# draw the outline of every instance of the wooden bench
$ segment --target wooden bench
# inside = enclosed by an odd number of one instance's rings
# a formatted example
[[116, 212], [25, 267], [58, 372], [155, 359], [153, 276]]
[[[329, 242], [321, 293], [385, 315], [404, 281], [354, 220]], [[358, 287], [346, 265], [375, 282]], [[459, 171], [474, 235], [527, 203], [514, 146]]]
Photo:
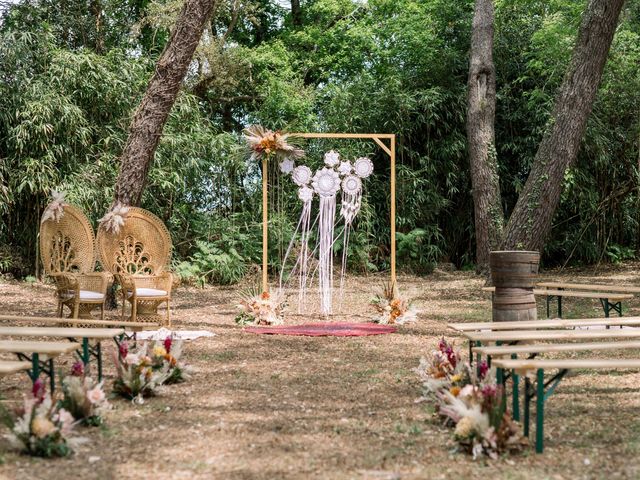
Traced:
[[[608, 330], [521, 330], [486, 332], [462, 332], [462, 335], [469, 339], [469, 347], [470, 363], [473, 363], [473, 347], [489, 346], [486, 344], [494, 344], [499, 345], [504, 343], [513, 344], [525, 341], [529, 342], [542, 341], [560, 341], [608, 339], [629, 339], [640, 338], [640, 328], [634, 329]], [[478, 365], [482, 358], [479, 350], [475, 350]]]
[[0, 376], [4, 376], [22, 371], [29, 370], [31, 367], [31, 363], [24, 361], [18, 361], [0, 360]]
[[448, 327], [460, 332], [488, 330], [494, 331], [499, 330], [541, 329], [564, 328], [568, 329], [578, 327], [603, 326], [607, 327], [614, 326], [640, 326], [640, 317], [622, 317], [619, 318], [575, 319], [568, 320], [558, 319], [540, 320], [497, 322], [480, 322], [458, 323], [449, 323]]
[[15, 354], [19, 360], [30, 362], [31, 368], [26, 371], [33, 383], [39, 377], [41, 372], [49, 376], [51, 391], [55, 391], [55, 375], [54, 358], [60, 355], [73, 352], [81, 348], [81, 344], [76, 342], [69, 343], [65, 342], [30, 341], [0, 340], [0, 352]]
[[485, 332], [462, 332], [463, 335], [473, 342], [479, 343], [476, 347], [483, 343], [531, 341], [549, 340], [564, 341], [575, 340], [598, 339], [640, 338], [640, 328], [635, 329], [607, 330], [521, 330], [507, 331]]
[[[631, 295], [640, 293], [640, 288], [631, 286], [617, 286], [598, 284], [582, 284], [559, 282], [540, 282], [535, 285], [547, 291], [563, 291], [567, 290], [576, 291], [576, 290], [595, 295], [604, 295], [611, 292], [607, 298], [599, 297], [607, 318], [611, 309], [617, 312], [621, 317], [622, 309], [621, 300], [625, 299], [620, 297], [616, 303], [615, 295]], [[560, 313], [561, 311], [561, 297], [558, 297], [558, 307]], [[549, 303], [547, 298], [547, 317], [549, 317]], [[609, 300], [615, 300], [611, 303]]]
[[[546, 300], [546, 308], [547, 318], [550, 318], [550, 300], [557, 297], [557, 307], [558, 317], [562, 318], [562, 297], [583, 298], [591, 298], [600, 300], [602, 306], [607, 319], [612, 309], [622, 316], [622, 300], [628, 300], [635, 296], [630, 293], [615, 293], [603, 291], [575, 291], [559, 289], [554, 290], [543, 288], [533, 290], [534, 295], [541, 296], [545, 296]], [[495, 291], [495, 287], [483, 287], [482, 290], [493, 294]]]
[[[504, 359], [495, 359], [494, 364], [498, 369], [498, 376], [504, 378], [500, 373], [503, 370], [509, 370], [516, 374], [525, 374], [532, 371], [536, 371], [536, 384], [534, 389], [529, 378], [525, 375], [524, 402], [524, 435], [529, 436], [530, 410], [531, 399], [536, 398], [536, 453], [542, 453], [544, 449], [544, 407], [545, 403], [555, 390], [560, 382], [571, 369], [640, 369], [640, 359], [530, 359], [526, 360]], [[553, 377], [545, 382], [544, 373], [548, 369], [559, 370]]]
[[[95, 357], [97, 361], [98, 371], [98, 379], [102, 380], [102, 366], [101, 341], [107, 339], [111, 339], [118, 343], [117, 339], [124, 334], [124, 329], [120, 328], [88, 328], [66, 327], [30, 327], [0, 326], [0, 337], [14, 336], [31, 337], [42, 337], [65, 338], [75, 342], [76, 338], [82, 339], [82, 348], [79, 356], [85, 365], [89, 364], [91, 356]], [[89, 342], [91, 340], [96, 341], [96, 346], [92, 347]]]

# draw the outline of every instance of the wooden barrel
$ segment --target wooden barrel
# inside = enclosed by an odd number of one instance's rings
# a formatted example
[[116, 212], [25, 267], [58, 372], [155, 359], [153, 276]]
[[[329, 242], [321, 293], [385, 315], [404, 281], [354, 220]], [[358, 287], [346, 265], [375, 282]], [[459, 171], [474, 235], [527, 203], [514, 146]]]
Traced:
[[533, 290], [538, 272], [539, 258], [539, 253], [530, 251], [495, 251], [490, 253], [490, 266], [492, 279], [495, 289], [492, 313], [493, 321], [516, 321], [537, 320], [536, 304]]

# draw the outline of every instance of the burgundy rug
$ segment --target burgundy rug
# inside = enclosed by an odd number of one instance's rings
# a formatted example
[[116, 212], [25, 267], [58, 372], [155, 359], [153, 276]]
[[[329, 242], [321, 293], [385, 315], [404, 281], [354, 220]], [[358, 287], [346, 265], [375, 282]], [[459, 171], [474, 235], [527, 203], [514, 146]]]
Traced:
[[397, 331], [395, 326], [373, 324], [371, 323], [356, 323], [327, 322], [287, 326], [247, 327], [243, 330], [250, 333], [261, 334], [299, 335], [308, 336], [361, 336], [387, 334], [393, 333]]

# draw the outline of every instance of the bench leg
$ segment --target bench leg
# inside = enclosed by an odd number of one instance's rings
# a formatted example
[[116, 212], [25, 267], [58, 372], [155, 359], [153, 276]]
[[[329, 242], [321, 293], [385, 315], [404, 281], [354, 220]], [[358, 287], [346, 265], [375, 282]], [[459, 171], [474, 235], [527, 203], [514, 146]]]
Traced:
[[531, 382], [528, 376], [525, 375], [525, 380], [524, 389], [525, 391], [523, 408], [524, 410], [523, 414], [524, 416], [523, 422], [524, 426], [523, 430], [524, 436], [529, 437], [530, 417], [530, 405], [531, 397]]
[[550, 299], [549, 295], [546, 295], [546, 318], [549, 319], [550, 317]]
[[562, 318], [562, 297], [560, 296], [557, 297], [558, 313], [558, 318]]
[[52, 357], [48, 361], [49, 374], [50, 380], [50, 387], [51, 391], [52, 395], [55, 390], [55, 379], [54, 362]]
[[544, 449], [544, 408], [545, 394], [544, 373], [544, 369], [537, 369], [537, 382], [536, 405], [536, 453], [542, 453]]
[[32, 363], [31, 374], [31, 378], [32, 382], [35, 382], [39, 377], [40, 373], [40, 369], [39, 354], [37, 353], [33, 353], [31, 359]]
[[90, 362], [89, 343], [89, 339], [87, 338], [83, 338], [82, 345], [82, 361], [85, 366], [88, 366]]
[[[519, 376], [514, 369], [511, 374], [512, 376], [512, 416], [514, 421], [520, 421], [519, 390]], [[512, 355], [512, 358], [517, 359], [517, 355]]]
[[98, 341], [96, 347], [97, 360], [98, 372], [98, 382], [102, 381], [103, 370], [102, 359], [101, 343], [102, 342]]

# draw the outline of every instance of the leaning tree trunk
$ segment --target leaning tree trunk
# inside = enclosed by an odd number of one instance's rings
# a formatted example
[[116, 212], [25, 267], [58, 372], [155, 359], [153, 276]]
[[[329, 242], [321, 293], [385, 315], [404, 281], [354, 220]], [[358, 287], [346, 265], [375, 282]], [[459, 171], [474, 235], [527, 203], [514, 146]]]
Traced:
[[302, 13], [300, 0], [291, 0], [291, 6], [292, 24], [296, 27], [302, 27]]
[[172, 32], [169, 40], [156, 66], [156, 70], [150, 81], [144, 96], [131, 122], [128, 138], [121, 156], [120, 170], [115, 189], [115, 200], [126, 205], [139, 205], [146, 182], [148, 173], [166, 121], [178, 94], [179, 90], [203, 31], [205, 24], [211, 15], [217, 0], [185, 0], [184, 4]]
[[570, 64], [560, 89], [550, 121], [550, 125], [539, 146], [527, 181], [506, 227], [503, 246], [507, 249], [541, 250], [551, 227], [551, 222], [559, 202], [565, 172], [575, 161], [594, 101], [624, 0], [590, 0], [585, 10]]
[[504, 217], [502, 209], [496, 156], [494, 127], [496, 98], [496, 81], [493, 57], [494, 11], [493, 0], [476, 0], [473, 23], [468, 86], [467, 134], [474, 206], [476, 246], [476, 262], [479, 270], [486, 270], [489, 262], [489, 252], [497, 248], [501, 239]]

